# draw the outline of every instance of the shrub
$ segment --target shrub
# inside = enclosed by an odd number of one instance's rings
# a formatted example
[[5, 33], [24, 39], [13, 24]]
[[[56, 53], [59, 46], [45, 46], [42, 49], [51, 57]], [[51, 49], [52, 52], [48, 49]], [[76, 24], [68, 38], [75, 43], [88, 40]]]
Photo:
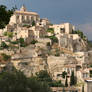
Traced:
[[7, 36], [10, 38], [14, 37], [13, 36], [13, 32], [7, 32]]
[[20, 38], [19, 41], [19, 43], [22, 43], [20, 44], [24, 43], [24, 38]]
[[61, 82], [61, 80], [57, 81], [53, 81], [50, 85], [52, 87], [63, 87], [64, 86]]
[[51, 39], [52, 43], [58, 43], [58, 38], [54, 36], [50, 36], [49, 38]]
[[73, 34], [77, 34], [84, 40], [86, 40], [86, 36], [84, 35], [82, 31], [78, 30], [72, 32]]
[[1, 47], [4, 48], [8, 48], [8, 46], [3, 40], [1, 43]]
[[42, 82], [46, 82], [50, 87], [62, 87], [64, 85], [60, 82], [62, 81], [58, 81], [52, 80], [51, 76], [50, 76], [46, 70], [44, 70], [40, 71], [39, 73], [37, 73], [36, 77], [38, 78], [36, 79]]
[[7, 32], [4, 32], [4, 36], [7, 36]]
[[37, 40], [33, 40], [32, 39], [31, 44], [34, 44], [38, 42]]
[[13, 41], [10, 43], [14, 44], [18, 44], [18, 41]]
[[18, 38], [18, 42], [19, 42], [21, 47], [25, 47], [26, 45], [25, 40], [24, 42], [24, 38], [20, 38], [19, 40]]
[[11, 59], [11, 56], [9, 55], [7, 55], [3, 53], [0, 55], [2, 56], [4, 61], [7, 61]]
[[67, 72], [63, 71], [65, 72], [62, 72], [62, 76], [64, 79], [67, 75]]
[[47, 32], [49, 32], [53, 34], [54, 33], [54, 29], [53, 28], [49, 28], [48, 27]]

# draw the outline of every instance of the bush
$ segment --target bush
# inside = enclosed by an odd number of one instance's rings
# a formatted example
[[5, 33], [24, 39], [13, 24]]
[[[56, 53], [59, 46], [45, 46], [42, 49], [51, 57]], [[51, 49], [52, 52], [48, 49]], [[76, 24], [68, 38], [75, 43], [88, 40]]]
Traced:
[[7, 36], [10, 38], [14, 37], [13, 36], [13, 32], [7, 32]]
[[31, 40], [31, 44], [34, 44], [38, 42], [37, 40], [33, 40], [32, 42]]
[[14, 37], [13, 36], [13, 32], [4, 32], [4, 36], [8, 36], [10, 38]]
[[24, 38], [20, 38], [19, 41], [20, 44], [24, 43]]
[[64, 85], [60, 82], [62, 81], [58, 81], [52, 80], [51, 76], [50, 76], [46, 70], [43, 70], [39, 72], [39, 74], [38, 72], [36, 76], [38, 81], [45, 82], [51, 87], [62, 87]]
[[9, 55], [7, 55], [3, 53], [0, 55], [2, 56], [4, 61], [7, 61], [11, 59], [11, 56]]
[[54, 29], [52, 28], [48, 28], [47, 31], [48, 32], [52, 33], [53, 35], [54, 33]]
[[64, 79], [67, 75], [67, 72], [63, 71], [65, 72], [62, 72], [62, 76]]
[[3, 40], [1, 43], [1, 47], [4, 48], [8, 48], [8, 46]]
[[58, 38], [54, 36], [49, 36], [50, 40], [51, 38], [52, 44], [54, 43], [58, 43]]
[[24, 43], [24, 38], [20, 38], [19, 40], [18, 38], [18, 42], [19, 42], [21, 47], [25, 47], [26, 45], [25, 41]]
[[86, 40], [86, 36], [84, 35], [82, 31], [78, 30], [72, 32], [73, 34], [77, 34], [84, 40]]
[[61, 83], [61, 79], [60, 81], [54, 81], [49, 85], [52, 87], [61, 87], [65, 86]]
[[7, 32], [4, 32], [4, 36], [7, 36]]
[[13, 41], [10, 43], [14, 44], [18, 44], [18, 41]]
[[47, 71], [43, 70], [38, 73], [37, 74], [37, 79], [40, 81], [52, 82], [52, 78], [50, 76]]

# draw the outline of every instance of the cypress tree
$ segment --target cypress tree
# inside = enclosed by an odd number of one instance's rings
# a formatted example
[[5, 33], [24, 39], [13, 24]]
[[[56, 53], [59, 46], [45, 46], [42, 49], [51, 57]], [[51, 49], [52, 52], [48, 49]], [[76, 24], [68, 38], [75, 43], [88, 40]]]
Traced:
[[76, 80], [74, 75], [74, 71], [73, 70], [70, 78], [70, 86], [75, 85], [76, 84]]
[[68, 84], [67, 77], [66, 75], [65, 86], [66, 87], [68, 87]]
[[84, 84], [82, 87], [82, 92], [84, 92]]

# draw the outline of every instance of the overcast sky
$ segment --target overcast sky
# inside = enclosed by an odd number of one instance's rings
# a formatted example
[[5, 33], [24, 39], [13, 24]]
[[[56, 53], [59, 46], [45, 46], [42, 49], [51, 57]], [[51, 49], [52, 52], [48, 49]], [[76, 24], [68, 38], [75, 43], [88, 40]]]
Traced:
[[37, 12], [40, 16], [42, 18], [46, 17], [47, 18], [53, 23], [56, 24], [57, 22], [57, 24], [65, 22], [69, 22], [75, 25], [76, 25], [77, 29], [81, 29], [87, 36], [90, 39], [88, 40], [92, 40], [92, 0], [0, 0], [0, 4], [4, 4], [5, 5], [9, 8], [11, 8], [16, 5], [18, 9], [24, 4], [29, 11], [33, 11]]

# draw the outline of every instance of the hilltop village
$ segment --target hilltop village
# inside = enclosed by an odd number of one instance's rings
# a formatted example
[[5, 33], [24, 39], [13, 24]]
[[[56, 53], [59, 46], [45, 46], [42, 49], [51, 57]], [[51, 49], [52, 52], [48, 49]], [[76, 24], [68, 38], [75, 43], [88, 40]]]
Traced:
[[[69, 23], [55, 24], [50, 23], [50, 22], [47, 18], [43, 18], [41, 19], [39, 15], [37, 13], [33, 12], [29, 12], [23, 5], [19, 11], [15, 11], [13, 15], [11, 16], [9, 24], [3, 29], [0, 29], [0, 53], [4, 53], [0, 56], [1, 57], [0, 64], [0, 71], [2, 71], [6, 66], [10, 67], [10, 63], [12, 63], [14, 67], [18, 70], [22, 71], [27, 77], [34, 76], [35, 76], [36, 73], [42, 71], [40, 70], [45, 70], [49, 73], [53, 80], [57, 80], [62, 81], [62, 82], [64, 85], [67, 78], [67, 83], [68, 87], [66, 88], [64, 92], [82, 92], [82, 89], [84, 86], [85, 92], [92, 92], [92, 78], [91, 80], [92, 74], [92, 61], [92, 52], [90, 46], [89, 46], [87, 37], [80, 31], [78, 29], [76, 32], [75, 26]], [[71, 76], [73, 73], [77, 80], [77, 81], [76, 85], [71, 88], [70, 82], [71, 80]], [[53, 87], [53, 92], [63, 92], [62, 89], [62, 88]], [[11, 60], [8, 62], [5, 61], [10, 58], [11, 56]], [[2, 59], [3, 57], [3, 61]]]

